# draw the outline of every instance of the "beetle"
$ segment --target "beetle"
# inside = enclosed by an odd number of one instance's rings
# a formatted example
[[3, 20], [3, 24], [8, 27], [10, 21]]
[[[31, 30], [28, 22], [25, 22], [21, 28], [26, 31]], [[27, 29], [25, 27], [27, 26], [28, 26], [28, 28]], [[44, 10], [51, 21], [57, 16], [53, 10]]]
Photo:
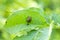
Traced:
[[28, 16], [26, 20], [27, 24], [28, 26], [29, 24], [32, 20], [32, 17], [30, 16]]

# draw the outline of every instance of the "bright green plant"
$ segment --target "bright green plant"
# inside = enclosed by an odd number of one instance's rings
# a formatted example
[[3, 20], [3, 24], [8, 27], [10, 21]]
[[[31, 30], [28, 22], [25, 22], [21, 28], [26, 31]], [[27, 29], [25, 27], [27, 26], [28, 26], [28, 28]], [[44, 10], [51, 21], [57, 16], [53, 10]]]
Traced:
[[[54, 1], [51, 0], [0, 0], [0, 40], [60, 40], [60, 12], [58, 8], [60, 7], [58, 6], [59, 4], [57, 5], [57, 7], [55, 3], [58, 3], [53, 0]], [[52, 2], [52, 6], [51, 4]], [[59, 3], [59, 0], [58, 2]]]

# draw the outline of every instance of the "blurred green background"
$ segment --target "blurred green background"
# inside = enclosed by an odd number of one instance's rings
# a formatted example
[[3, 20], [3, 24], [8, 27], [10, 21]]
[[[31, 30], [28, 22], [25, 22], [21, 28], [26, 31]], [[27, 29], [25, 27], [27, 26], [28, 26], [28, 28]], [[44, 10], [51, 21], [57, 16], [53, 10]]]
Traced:
[[[53, 18], [51, 19], [55, 20], [55, 26], [56, 26], [58, 22], [59, 26], [59, 27], [55, 29], [53, 29], [52, 34], [50, 40], [60, 40], [60, 33], [59, 35], [60, 31], [60, 19], [59, 21], [60, 18], [60, 0], [0, 0], [0, 40], [3, 40], [7, 38], [8, 36], [7, 32], [4, 31], [4, 26], [8, 17], [14, 13], [14, 12], [22, 10], [33, 7], [36, 8], [40, 8], [42, 12], [44, 12], [47, 16], [53, 16]], [[59, 16], [57, 16], [58, 14]], [[52, 14], [53, 15], [51, 15], [51, 14]], [[57, 19], [59, 20], [56, 20]], [[58, 36], [57, 37], [57, 35], [58, 35]]]

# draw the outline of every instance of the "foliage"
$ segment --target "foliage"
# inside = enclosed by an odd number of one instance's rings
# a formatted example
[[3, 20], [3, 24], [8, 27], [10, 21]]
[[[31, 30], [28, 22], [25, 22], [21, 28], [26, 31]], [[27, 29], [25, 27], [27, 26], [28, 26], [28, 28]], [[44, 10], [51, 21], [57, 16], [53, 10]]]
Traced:
[[0, 40], [60, 40], [60, 0], [0, 0]]

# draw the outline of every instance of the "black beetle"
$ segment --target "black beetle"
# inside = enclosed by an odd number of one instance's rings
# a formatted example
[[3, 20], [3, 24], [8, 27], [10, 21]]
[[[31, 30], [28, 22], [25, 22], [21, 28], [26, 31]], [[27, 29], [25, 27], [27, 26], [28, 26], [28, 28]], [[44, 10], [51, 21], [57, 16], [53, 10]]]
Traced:
[[28, 16], [26, 20], [27, 24], [28, 26], [29, 24], [32, 20], [32, 17]]

